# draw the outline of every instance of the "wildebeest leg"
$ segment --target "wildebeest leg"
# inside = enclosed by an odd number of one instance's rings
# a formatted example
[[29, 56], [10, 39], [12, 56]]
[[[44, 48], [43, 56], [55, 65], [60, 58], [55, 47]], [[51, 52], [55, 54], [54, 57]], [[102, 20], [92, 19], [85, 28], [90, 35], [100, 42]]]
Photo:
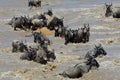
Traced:
[[66, 45], [70, 42], [68, 40], [65, 40], [65, 45]]
[[16, 26], [15, 24], [12, 24], [12, 26], [14, 29], [14, 31], [17, 31]]
[[87, 38], [87, 42], [89, 42], [89, 35]]
[[60, 36], [58, 34], [58, 30], [55, 30], [55, 37]]
[[85, 36], [82, 40], [83, 43], [87, 43], [86, 42]]

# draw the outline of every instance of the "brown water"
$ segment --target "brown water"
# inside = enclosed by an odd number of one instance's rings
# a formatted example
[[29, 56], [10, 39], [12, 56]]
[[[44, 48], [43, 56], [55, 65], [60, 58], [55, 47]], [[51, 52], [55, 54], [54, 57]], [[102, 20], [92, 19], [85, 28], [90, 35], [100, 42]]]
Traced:
[[[87, 51], [93, 48], [94, 44], [101, 43], [105, 49], [108, 54], [108, 55], [102, 58], [97, 58], [97, 59], [100, 64], [100, 68], [97, 70], [87, 73], [81, 78], [78, 79], [81, 80], [111, 80], [120, 80], [120, 75], [119, 77], [120, 71], [120, 53], [119, 55], [120, 49], [120, 21], [119, 19], [107, 18], [104, 17], [104, 4], [105, 2], [110, 3], [112, 2], [114, 6], [119, 6], [120, 1], [119, 0], [89, 0], [44, 0], [42, 4], [42, 8], [39, 8], [30, 10], [27, 6], [27, 0], [1, 0], [0, 3], [0, 80], [71, 80], [71, 79], [60, 77], [62, 76], [56, 75], [59, 73], [63, 71], [67, 68], [72, 66], [76, 64], [76, 63], [83, 62], [83, 59], [79, 60], [79, 58], [83, 58]], [[11, 42], [16, 39], [21, 40], [33, 43], [33, 37], [25, 37], [26, 34], [30, 34], [29, 32], [21, 31], [13, 31], [13, 27], [12, 29], [11, 26], [5, 24], [14, 16], [28, 15], [32, 16], [31, 15], [47, 11], [48, 8], [52, 8], [55, 14], [62, 16], [64, 16], [64, 21], [65, 25], [69, 25], [70, 28], [75, 29], [79, 27], [82, 27], [84, 23], [89, 23], [91, 31], [90, 42], [89, 42], [85, 44], [82, 43], [78, 44], [68, 44], [66, 47], [64, 44], [64, 39], [58, 38], [53, 37], [53, 35], [49, 36], [53, 43], [53, 44], [50, 46], [54, 48], [57, 56], [57, 60], [55, 60], [55, 62], [47, 64], [48, 65], [43, 65], [30, 61], [23, 61], [19, 59], [21, 53], [12, 53], [11, 50]], [[48, 4], [50, 5], [45, 5]]]

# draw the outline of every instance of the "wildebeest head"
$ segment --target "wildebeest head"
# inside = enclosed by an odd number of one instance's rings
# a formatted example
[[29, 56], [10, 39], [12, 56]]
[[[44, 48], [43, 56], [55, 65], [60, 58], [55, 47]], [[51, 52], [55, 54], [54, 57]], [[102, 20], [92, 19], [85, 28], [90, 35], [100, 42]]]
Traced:
[[48, 61], [52, 61], [56, 59], [55, 53], [53, 48], [53, 51], [48, 51], [47, 53], [47, 57]]
[[28, 51], [27, 45], [24, 44], [23, 41], [21, 41], [15, 40], [17, 41], [13, 41], [12, 44], [12, 52], [17, 52], [18, 51], [23, 52]]
[[107, 17], [111, 16], [113, 12], [111, 8], [112, 6], [112, 4], [109, 5], [105, 3], [106, 9], [105, 16]]
[[38, 32], [33, 32], [34, 40], [35, 43], [39, 42], [37, 43], [41, 42], [38, 40], [42, 40], [40, 39], [41, 37], [41, 31], [40, 33]]
[[85, 59], [94, 58], [98, 57], [99, 56], [103, 56], [108, 54], [106, 52], [101, 45], [100, 43], [97, 47], [95, 44], [95, 48], [92, 50], [88, 51], [86, 55], [85, 54]]
[[22, 42], [20, 43], [19, 44], [19, 48], [20, 52], [28, 51], [27, 45], [26, 45]]
[[36, 49], [34, 48], [29, 47], [28, 51], [26, 51], [21, 55], [20, 59], [25, 60], [34, 60], [36, 56]]
[[100, 43], [98, 46], [95, 45], [96, 54], [94, 56], [96, 57], [100, 55], [107, 55], [106, 51], [105, 51], [101, 45]]
[[46, 13], [50, 16], [54, 15], [53, 14], [52, 9], [48, 9], [48, 13]]
[[35, 44], [37, 42], [38, 34], [39, 33], [35, 32], [33, 33], [34, 39]]

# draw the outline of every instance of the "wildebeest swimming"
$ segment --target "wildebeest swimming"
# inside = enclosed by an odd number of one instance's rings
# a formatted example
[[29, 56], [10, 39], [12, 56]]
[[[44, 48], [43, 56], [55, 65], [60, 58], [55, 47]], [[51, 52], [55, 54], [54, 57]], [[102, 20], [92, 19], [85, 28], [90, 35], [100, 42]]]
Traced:
[[85, 62], [80, 64], [76, 64], [76, 65], [70, 68], [59, 74], [60, 75], [64, 76], [62, 77], [74, 78], [78, 78], [83, 76], [83, 74], [88, 72], [93, 69], [97, 69], [99, 66], [99, 64], [96, 59], [92, 58], [90, 58]]
[[95, 44], [95, 48], [92, 50], [88, 51], [86, 55], [85, 54], [85, 58], [91, 58], [91, 57], [95, 58], [99, 56], [103, 56], [108, 54], [107, 53], [103, 48], [101, 45], [102, 44], [100, 44], [96, 46]]
[[23, 16], [17, 17], [14, 16], [10, 21], [10, 22], [7, 23], [12, 26], [14, 29], [15, 30], [17, 30], [17, 28], [21, 29], [27, 31], [25, 30], [30, 30], [31, 27], [29, 26], [31, 25], [30, 22], [29, 18], [27, 16]]
[[41, 7], [41, 0], [28, 0], [28, 7], [32, 7], [30, 8], [35, 7]]
[[86, 24], [83, 25], [85, 26], [80, 29], [79, 28], [76, 30], [72, 30], [70, 29], [65, 31], [65, 45], [66, 45], [71, 42], [74, 43], [78, 43], [82, 42], [85, 43], [89, 41], [90, 32], [89, 23], [88, 25]]
[[61, 26], [56, 26], [54, 30], [55, 31], [54, 36], [56, 37], [60, 37], [64, 38], [65, 36], [65, 32], [67, 31], [68, 25], [67, 27]]
[[35, 43], [39, 43], [42, 48], [46, 43], [46, 45], [50, 45], [51, 43], [51, 42], [47, 36], [46, 38], [46, 34], [45, 36], [42, 32], [33, 32], [34, 40]]
[[39, 46], [37, 47], [39, 48], [32, 48], [31, 45], [28, 49], [28, 51], [25, 51], [20, 57], [20, 59], [25, 60], [32, 60], [38, 63], [45, 64], [47, 64], [48, 61], [53, 62], [56, 58], [55, 52], [54, 49], [51, 49], [47, 46], [43, 48]]
[[51, 20], [52, 21], [48, 23], [47, 28], [51, 30], [54, 30], [56, 26], [62, 26], [63, 28], [63, 19], [65, 18], [58, 19], [60, 18], [55, 17]]
[[105, 15], [106, 17], [113, 16], [113, 18], [120, 18], [120, 10], [118, 10], [115, 12], [114, 13], [111, 7], [112, 7], [112, 4], [109, 5], [105, 3], [106, 9]]
[[12, 42], [12, 52], [19, 52], [17, 51], [23, 52], [28, 51], [27, 45], [24, 44], [23, 41], [15, 40]]

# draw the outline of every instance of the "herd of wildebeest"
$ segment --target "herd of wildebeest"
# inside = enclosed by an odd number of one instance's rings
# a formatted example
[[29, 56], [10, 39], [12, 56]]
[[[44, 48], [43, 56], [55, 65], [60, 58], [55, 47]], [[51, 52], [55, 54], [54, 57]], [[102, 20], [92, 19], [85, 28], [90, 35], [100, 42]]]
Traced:
[[[39, 28], [45, 27], [48, 28], [50, 30], [54, 30], [54, 36], [56, 37], [60, 37], [65, 39], [64, 45], [65, 43], [66, 47], [68, 43], [84, 43], [89, 42], [90, 32], [90, 28], [89, 24], [84, 24], [83, 27], [79, 28], [75, 30], [70, 29], [69, 26], [64, 27], [64, 17], [62, 18], [60, 18], [56, 16], [54, 16], [54, 14], [52, 10], [48, 10], [48, 11], [41, 14], [34, 15], [33, 17], [25, 16], [16, 17], [14, 16], [8, 24], [12, 26], [14, 29], [15, 30], [19, 29], [17, 28], [27, 31], [27, 30], [31, 31], [34, 39], [34, 47], [29, 45], [29, 46], [25, 43], [22, 41], [18, 40], [14, 40], [12, 43], [12, 52], [22, 52], [22, 54], [20, 57], [21, 60], [27, 60], [31, 61], [32, 60], [38, 63], [45, 64], [46, 64], [49, 62], [55, 62], [53, 61], [57, 58], [55, 54], [55, 50], [50, 48], [51, 43], [50, 39], [44, 34], [41, 32], [34, 32]], [[97, 45], [95, 45], [95, 47], [91, 50], [89, 50], [86, 54], [84, 58], [86, 61], [81, 64], [82, 63], [79, 63], [72, 67], [68, 69], [67, 69], [58, 75], [61, 75], [65, 77], [73, 78], [77, 78], [82, 77], [83, 74], [88, 72], [93, 69], [97, 69], [100, 65], [99, 64], [95, 58], [99, 56], [103, 56], [107, 55], [106, 51], [103, 48], [101, 44]], [[120, 18], [120, 11], [114, 12], [113, 12], [111, 8], [112, 4], [108, 5], [109, 4], [105, 4], [106, 8], [106, 12], [105, 15], [106, 17], [113, 16], [113, 18]], [[32, 0], [28, 0], [28, 5], [30, 8], [35, 7], [41, 7], [41, 2], [40, 0], [36, 1]], [[50, 18], [51, 20], [48, 19]]]

